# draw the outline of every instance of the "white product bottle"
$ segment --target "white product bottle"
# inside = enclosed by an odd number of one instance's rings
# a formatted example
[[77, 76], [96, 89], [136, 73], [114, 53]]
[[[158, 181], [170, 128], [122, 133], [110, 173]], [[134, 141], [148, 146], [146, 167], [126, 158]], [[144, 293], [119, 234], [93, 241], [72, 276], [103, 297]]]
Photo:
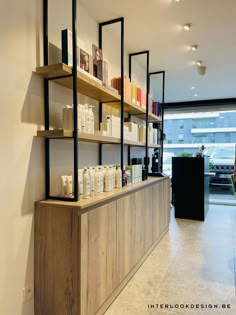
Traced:
[[90, 194], [90, 182], [89, 173], [87, 169], [88, 168], [84, 168], [83, 177], [83, 198], [85, 199], [89, 198]]
[[120, 166], [118, 166], [116, 172], [116, 188], [122, 188], [122, 175]]
[[106, 115], [107, 130], [107, 134], [108, 136], [112, 136], [112, 127], [111, 129], [112, 126], [111, 125], [112, 123], [110, 115]]
[[100, 175], [98, 169], [95, 169], [94, 179], [94, 183], [95, 195], [99, 195], [100, 193]]
[[79, 169], [78, 172], [78, 184], [79, 198], [82, 199], [83, 197], [83, 169]]
[[153, 144], [153, 124], [151, 123], [149, 123], [148, 132], [148, 144]]
[[65, 175], [63, 176], [61, 176], [61, 195], [64, 197], [68, 196], [67, 195], [67, 176]]
[[82, 130], [82, 117], [83, 107], [80, 103], [78, 106], [78, 116], [77, 114], [78, 120], [78, 131], [81, 132]]
[[89, 122], [89, 132], [93, 134], [94, 134], [94, 114], [92, 108], [94, 107], [91, 105], [89, 105], [89, 117], [90, 115]]
[[112, 166], [109, 166], [110, 180], [110, 191], [113, 191], [114, 186], [113, 185], [113, 170]]
[[94, 168], [90, 168], [89, 170], [90, 178], [90, 195], [92, 198], [95, 194], [95, 183], [94, 172]]
[[81, 120], [81, 132], [85, 132], [85, 113], [84, 106], [82, 105], [80, 106]]
[[108, 167], [106, 167], [105, 178], [105, 192], [110, 192], [111, 190], [111, 183], [110, 176], [110, 172]]
[[116, 186], [116, 179], [115, 181], [116, 177], [116, 167], [114, 164], [112, 168], [113, 172], [113, 190]]
[[67, 197], [72, 197], [73, 193], [72, 188], [73, 184], [72, 186], [72, 175], [68, 175], [70, 176], [67, 176]]
[[100, 181], [100, 193], [103, 193], [105, 190], [105, 179], [104, 181], [105, 173], [105, 168], [102, 166], [99, 167]]
[[85, 109], [85, 133], [89, 133], [90, 131], [90, 115], [89, 111], [88, 106], [87, 104], [84, 105]]

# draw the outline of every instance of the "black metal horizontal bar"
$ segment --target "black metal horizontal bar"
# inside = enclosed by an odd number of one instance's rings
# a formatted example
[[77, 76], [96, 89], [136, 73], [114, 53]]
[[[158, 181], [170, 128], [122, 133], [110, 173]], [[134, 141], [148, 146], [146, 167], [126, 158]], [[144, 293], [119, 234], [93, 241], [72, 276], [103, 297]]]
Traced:
[[218, 99], [200, 100], [196, 101], [178, 102], [172, 102], [163, 104], [165, 109], [172, 108], [191, 107], [200, 106], [204, 107], [205, 106], [226, 105], [235, 106], [236, 109], [236, 98], [226, 98], [224, 99]]
[[104, 26], [112, 24], [119, 22], [125, 21], [124, 20], [124, 18], [122, 17], [120, 18], [119, 18], [111, 20], [104, 22], [99, 23], [100, 26]]
[[150, 71], [149, 76], [151, 75], [162, 74], [166, 71], [157, 71], [155, 72], [151, 72]]
[[49, 196], [48, 199], [56, 200], [65, 201], [73, 202], [78, 201], [73, 197], [74, 198], [65, 197], [53, 196]]
[[53, 80], [60, 79], [68, 77], [72, 77], [74, 75], [72, 74], [69, 74], [65, 75], [55, 77], [46, 79], [50, 81], [51, 80]]
[[134, 56], [144, 54], [148, 54], [149, 52], [149, 50], [145, 50], [145, 51], [136, 52], [134, 53], [130, 53], [129, 56]]

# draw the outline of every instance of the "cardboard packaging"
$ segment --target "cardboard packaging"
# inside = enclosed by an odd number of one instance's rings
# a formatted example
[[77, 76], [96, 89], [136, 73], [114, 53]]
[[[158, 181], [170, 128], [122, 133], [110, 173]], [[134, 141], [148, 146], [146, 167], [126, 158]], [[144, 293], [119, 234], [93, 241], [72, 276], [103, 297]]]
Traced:
[[125, 121], [124, 126], [128, 127], [129, 131], [130, 133], [131, 131], [131, 140], [133, 141], [137, 141], [138, 143], [139, 139], [139, 135], [138, 126], [136, 123], [130, 122], [126, 122]]
[[139, 126], [139, 141], [143, 143], [147, 142], [146, 141], [146, 126]]

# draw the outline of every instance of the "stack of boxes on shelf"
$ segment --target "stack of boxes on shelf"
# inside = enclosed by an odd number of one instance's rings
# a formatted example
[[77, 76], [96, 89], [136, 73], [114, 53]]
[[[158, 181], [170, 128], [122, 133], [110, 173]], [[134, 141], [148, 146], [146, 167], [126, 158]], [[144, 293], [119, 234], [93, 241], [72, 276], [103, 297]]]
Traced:
[[[137, 106], [141, 107], [144, 109], [146, 109], [146, 94], [141, 88], [136, 85], [136, 83], [132, 83], [129, 78], [129, 77], [125, 75], [124, 78], [124, 98], [127, 102], [132, 103]], [[119, 77], [117, 78], [113, 78], [111, 81], [111, 86], [118, 91], [118, 92], [121, 96], [121, 78]]]
[[[124, 76], [124, 97], [125, 101], [129, 102], [146, 110], [146, 92], [144, 91], [138, 86], [134, 83], [130, 82], [130, 79], [126, 76]], [[155, 114], [153, 115], [160, 116], [161, 114], [161, 110], [160, 103], [158, 102], [154, 102], [150, 95], [148, 98], [149, 102], [149, 112]], [[118, 92], [121, 96], [121, 79], [120, 77], [118, 78], [113, 78], [111, 81], [111, 85], [114, 89], [118, 90]]]

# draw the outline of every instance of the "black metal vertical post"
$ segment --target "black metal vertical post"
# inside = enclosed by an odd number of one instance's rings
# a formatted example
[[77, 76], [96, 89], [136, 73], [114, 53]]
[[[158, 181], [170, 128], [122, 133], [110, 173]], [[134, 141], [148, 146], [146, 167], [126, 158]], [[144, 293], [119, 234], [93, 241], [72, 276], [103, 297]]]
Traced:
[[158, 168], [158, 171], [161, 172], [163, 171], [163, 140], [164, 132], [163, 134], [164, 120], [164, 112], [165, 94], [165, 71], [156, 71], [158, 72], [153, 72], [149, 73], [149, 80], [152, 75], [162, 74], [162, 95], [161, 112], [161, 124], [160, 141], [161, 147], [158, 152], [159, 152], [158, 156], [158, 160], [160, 161]]
[[165, 96], [165, 71], [163, 71], [162, 74], [163, 74], [163, 78], [162, 93], [162, 102], [161, 111], [162, 125], [162, 129], [161, 146], [161, 172], [163, 172], [163, 144], [164, 138], [163, 140], [164, 134], [164, 112]]
[[[102, 122], [103, 108], [103, 103], [101, 102], [99, 102], [99, 130], [100, 128], [100, 123]], [[102, 26], [103, 25], [99, 24], [99, 47], [102, 51], [102, 38], [103, 40], [102, 33], [103, 35], [102, 30]], [[102, 165], [103, 161], [102, 155], [103, 151], [103, 146], [101, 142], [99, 145], [99, 165]]]
[[132, 79], [132, 54], [129, 54], [129, 78], [131, 82]]
[[149, 120], [149, 93], [150, 87], [149, 70], [149, 51], [147, 51], [147, 57], [146, 74], [146, 145], [145, 149], [146, 161], [146, 166], [145, 166], [148, 173], [148, 148], [149, 130], [148, 126]]
[[78, 103], [77, 84], [77, 34], [76, 20], [77, 21], [76, 17], [77, 15], [77, 5], [76, 0], [72, 0], [72, 35], [73, 57], [73, 68], [72, 72], [73, 76], [73, 109], [74, 131], [73, 135], [74, 155], [74, 200], [77, 201], [79, 196], [78, 193], [78, 126], [77, 107]]
[[[103, 108], [103, 103], [101, 102], [99, 102], [99, 129], [100, 127], [100, 123], [102, 122]], [[99, 146], [99, 165], [102, 165], [103, 161], [101, 160], [103, 160], [102, 157], [102, 143], [100, 143]]]
[[[120, 109], [121, 113], [120, 117], [121, 121], [121, 144], [120, 142], [121, 150], [121, 159], [120, 157], [121, 162], [122, 178], [122, 184], [124, 181], [123, 173], [124, 167], [124, 132], [123, 128], [124, 124], [124, 18], [118, 18], [116, 19], [104, 22], [99, 24], [99, 48], [102, 49], [102, 30], [103, 26], [104, 26], [116, 23], [121, 23], [121, 94]], [[100, 155], [100, 156], [99, 160], [102, 156], [102, 152], [98, 154]]]
[[124, 18], [121, 18], [121, 160], [122, 178], [122, 186], [124, 183], [124, 160]]
[[143, 54], [145, 54], [147, 55], [146, 64], [146, 113], [145, 117], [146, 129], [146, 135], [145, 154], [145, 167], [148, 172], [148, 131], [149, 113], [149, 106], [148, 102], [149, 98], [150, 82], [149, 73], [149, 50], [146, 51], [143, 51], [130, 54], [129, 55], [129, 75], [130, 81], [132, 78], [132, 57], [135, 56]]
[[[43, 3], [43, 54], [44, 66], [48, 65], [48, 0], [44, 0]], [[45, 198], [48, 199], [50, 194], [50, 140], [47, 138], [45, 138]], [[45, 130], [49, 130], [49, 124], [50, 126], [49, 117], [49, 81], [46, 79], [44, 79], [44, 118]]]

